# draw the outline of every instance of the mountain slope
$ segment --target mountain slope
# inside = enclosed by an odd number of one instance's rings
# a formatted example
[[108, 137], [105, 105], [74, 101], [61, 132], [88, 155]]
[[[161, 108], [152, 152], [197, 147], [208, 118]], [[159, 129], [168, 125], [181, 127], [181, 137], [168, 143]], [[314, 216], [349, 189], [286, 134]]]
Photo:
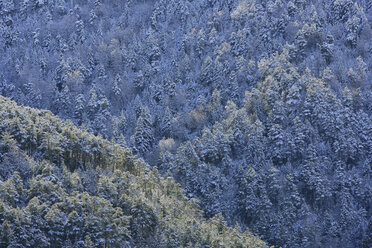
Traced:
[[[371, 74], [372, 5], [366, 0], [344, 0], [278, 1], [216, 0], [98, 1], [23, 1], [5, 0], [0, 2], [0, 28], [0, 68], [0, 94], [12, 98], [20, 104], [51, 110], [55, 114], [72, 121], [106, 137], [124, 140], [151, 165], [157, 164], [158, 144], [164, 138], [172, 138], [177, 145], [202, 131], [203, 127], [210, 127], [222, 118], [219, 111], [229, 99], [239, 105], [243, 103], [244, 91], [255, 87], [260, 80], [258, 65], [260, 60], [286, 48], [290, 50], [292, 63], [302, 71], [308, 68], [317, 75], [326, 68], [330, 69], [339, 83], [332, 86], [337, 90], [342, 90], [344, 86], [361, 89], [361, 100], [370, 113], [372, 109]], [[217, 108], [202, 114], [193, 110], [204, 102], [211, 103], [214, 99]], [[142, 132], [143, 125], [139, 118], [143, 109], [148, 109], [146, 130]]]
[[258, 238], [253, 236], [248, 232], [241, 233], [238, 228], [228, 227], [221, 217], [204, 220], [195, 200], [186, 198], [181, 189], [171, 178], [162, 178], [155, 168], [150, 172], [144, 162], [135, 158], [124, 148], [77, 128], [70, 122], [63, 122], [49, 112], [19, 106], [10, 100], [0, 96], [0, 131], [1, 135], [0, 180], [0, 218], [1, 226], [0, 247], [220, 247], [268, 247]]
[[[205, 128], [200, 135], [180, 146], [175, 155], [165, 151], [158, 165], [161, 171], [170, 170], [189, 196], [199, 198], [208, 217], [221, 212], [230, 223], [238, 222], [271, 244], [284, 247], [371, 247], [372, 208], [372, 183], [371, 179], [372, 165], [372, 119], [360, 102], [360, 90], [352, 90], [347, 87], [339, 94], [331, 89], [333, 75], [329, 70], [325, 70], [320, 77], [316, 77], [308, 70], [302, 73], [292, 64], [289, 51], [285, 49], [282, 53], [261, 61], [259, 65], [262, 81], [258, 82], [257, 87], [245, 93], [244, 104], [240, 109], [232, 100], [225, 107], [223, 120], [215, 123], [212, 128]], [[200, 105], [201, 112], [207, 107]]]
[[[190, 197], [198, 198], [207, 218], [222, 213], [230, 225], [237, 222], [273, 245], [288, 247], [322, 247], [326, 246], [371, 247], [371, 166], [370, 147], [372, 106], [372, 0], [127, 0], [72, 0], [29, 1], [0, 0], [0, 94], [27, 106], [46, 109], [59, 116], [128, 148], [151, 166], [157, 165], [162, 175], [173, 175]], [[111, 168], [110, 163], [115, 160], [115, 167], [137, 173], [129, 151], [121, 151], [116, 160], [105, 154], [116, 154], [117, 148], [99, 138], [82, 136], [78, 140], [65, 129], [46, 139], [40, 144], [35, 125], [24, 117], [21, 121], [33, 128], [13, 133], [22, 149], [36, 160], [45, 158], [60, 168], [65, 164], [71, 170], [84, 170], [94, 174], [97, 168]], [[97, 185], [79, 173], [90, 194], [96, 194]], [[12, 163], [5, 163], [4, 176], [13, 174]], [[25, 170], [26, 175], [30, 173], [25, 162], [16, 166]]]

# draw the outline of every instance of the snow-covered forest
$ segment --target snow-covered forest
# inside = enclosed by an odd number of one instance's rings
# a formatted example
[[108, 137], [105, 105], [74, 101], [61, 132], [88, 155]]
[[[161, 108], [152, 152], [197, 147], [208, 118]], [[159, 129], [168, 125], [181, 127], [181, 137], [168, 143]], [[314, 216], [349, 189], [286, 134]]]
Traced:
[[[0, 0], [0, 94], [22, 105], [48, 110], [48, 118], [54, 114], [65, 120], [72, 133], [68, 135], [52, 122], [44, 123], [45, 116], [33, 116], [20, 109], [9, 115], [9, 100], [3, 100], [0, 111], [0, 247], [33, 247], [37, 244], [15, 243], [20, 231], [15, 211], [22, 211], [25, 219], [38, 216], [35, 228], [51, 220], [47, 213], [58, 210], [57, 230], [40, 236], [46, 247], [211, 247], [260, 247], [266, 245], [277, 247], [372, 247], [372, 1], [366, 0], [137, 0]], [[121, 232], [93, 236], [104, 227], [98, 225], [84, 231], [65, 236], [57, 235], [89, 221], [73, 224], [67, 221], [74, 212], [85, 217], [87, 213], [67, 208], [69, 197], [76, 198], [77, 191], [92, 203], [99, 198], [111, 207], [109, 211], [123, 211], [123, 219]], [[178, 201], [177, 194], [196, 202], [179, 217], [176, 213], [162, 215], [153, 196], [158, 192], [172, 199], [162, 202], [169, 208], [170, 201]], [[100, 142], [124, 150], [140, 172], [133, 168], [129, 170], [135, 180], [118, 172], [117, 151], [105, 150], [102, 156]], [[46, 185], [45, 179], [50, 181], [49, 191], [63, 192], [64, 198], [34, 200], [33, 184]], [[237, 243], [218, 243], [222, 232], [233, 239], [234, 233], [248, 230]], [[138, 225], [138, 211], [152, 211], [155, 221]], [[198, 232], [190, 227], [194, 225], [186, 217], [190, 211], [197, 214]], [[168, 195], [167, 186], [171, 180], [178, 193]], [[172, 218], [181, 218], [183, 223], [178, 231]], [[119, 183], [133, 184], [130, 192]], [[14, 198], [9, 188], [15, 188], [19, 195]], [[97, 217], [100, 204], [90, 215]], [[218, 230], [217, 218], [226, 231]], [[33, 212], [31, 204], [43, 206]], [[51, 138], [58, 132], [65, 138]], [[146, 196], [138, 196], [138, 203], [133, 191]], [[106, 222], [112, 225], [113, 220], [111, 215]], [[159, 179], [150, 179], [153, 172]]]

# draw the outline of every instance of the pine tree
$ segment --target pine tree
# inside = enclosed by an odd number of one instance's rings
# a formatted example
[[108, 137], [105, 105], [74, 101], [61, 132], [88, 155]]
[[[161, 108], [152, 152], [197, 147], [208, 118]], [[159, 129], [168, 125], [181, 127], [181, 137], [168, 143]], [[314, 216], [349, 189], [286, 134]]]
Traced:
[[154, 141], [154, 136], [152, 122], [152, 118], [149, 110], [146, 106], [142, 111], [137, 121], [135, 132], [131, 138], [131, 141], [133, 145], [133, 150], [143, 155], [144, 154], [149, 151]]
[[93, 120], [95, 116], [98, 112], [99, 108], [98, 101], [98, 99], [96, 91], [94, 87], [92, 87], [91, 91], [90, 89], [90, 94], [88, 102], [87, 107], [88, 116], [90, 120]]
[[270, 149], [271, 155], [273, 159], [274, 165], [279, 165], [283, 164], [286, 160], [286, 151], [285, 153], [286, 145], [285, 147], [286, 141], [286, 136], [285, 132], [280, 125], [276, 124], [274, 124], [270, 129], [268, 133], [269, 139], [272, 145]]
[[334, 54], [334, 37], [329, 33], [328, 33], [326, 38], [326, 42], [323, 43], [320, 48], [322, 54], [324, 58], [328, 64], [332, 61]]
[[213, 162], [217, 161], [220, 157], [217, 144], [216, 143], [214, 135], [208, 128], [204, 128], [202, 132], [202, 136], [200, 141], [201, 143], [201, 147], [198, 147], [198, 153], [203, 161], [209, 162]]
[[211, 122], [212, 123], [220, 119], [221, 115], [223, 109], [222, 102], [219, 90], [215, 89], [214, 89], [212, 94], [212, 98], [210, 103], [208, 105], [208, 111], [210, 116]]
[[14, 139], [12, 135], [10, 135], [6, 130], [2, 135], [1, 137], [0, 144], [1, 153], [13, 152], [18, 151], [17, 141]]
[[268, 195], [270, 199], [273, 204], [277, 204], [278, 203], [278, 199], [280, 199], [280, 191], [281, 187], [279, 179], [279, 170], [274, 167], [270, 167], [269, 171], [268, 172], [268, 179], [267, 177], [268, 183]]
[[67, 85], [63, 87], [62, 91], [57, 91], [56, 94], [57, 94], [56, 99], [54, 104], [56, 112], [60, 115], [64, 117], [69, 117], [71, 112], [71, 108], [70, 101], [71, 101], [70, 96], [70, 91], [68, 86]]
[[115, 100], [116, 99], [119, 99], [122, 93], [121, 90], [120, 86], [122, 85], [122, 80], [120, 75], [118, 73], [115, 77], [115, 79], [112, 87], [112, 91], [114, 95]]
[[9, 205], [15, 208], [15, 207], [20, 205], [24, 200], [24, 196], [25, 194], [23, 186], [23, 182], [18, 172], [16, 170], [11, 177], [6, 181], [0, 184], [0, 199]]
[[228, 96], [224, 98], [227, 99], [228, 99], [233, 101], [237, 103], [239, 99], [239, 85], [237, 81], [237, 76], [235, 71], [232, 71], [229, 76], [229, 80], [227, 85], [227, 89], [226, 94]]
[[209, 85], [213, 82], [214, 75], [213, 72], [213, 62], [211, 58], [211, 57], [208, 56], [203, 62], [201, 69], [200, 81], [202, 85], [208, 86]]
[[79, 20], [75, 22], [75, 28], [77, 36], [78, 41], [81, 45], [85, 39], [84, 32], [84, 22], [81, 20]]
[[110, 118], [111, 117], [107, 118], [103, 113], [104, 112], [98, 112], [95, 116], [91, 126], [93, 129], [95, 135], [99, 135], [98, 134], [102, 135], [103, 138], [107, 138], [108, 136], [108, 128], [107, 123]]
[[293, 84], [295, 85], [292, 85], [288, 92], [287, 98], [286, 100], [286, 104], [290, 114], [296, 114], [299, 110], [301, 102], [301, 98], [300, 89], [298, 86], [299, 85]]
[[142, 70], [140, 70], [136, 73], [135, 78], [133, 83], [135, 87], [138, 91], [142, 91], [146, 85], [145, 84], [145, 78], [143, 73]]
[[79, 94], [76, 99], [75, 107], [74, 112], [74, 117], [77, 122], [77, 123], [79, 126], [83, 124], [83, 117], [85, 106], [85, 99], [83, 94]]
[[98, 78], [103, 79], [107, 77], [105, 68], [101, 63], [98, 67]]
[[173, 98], [176, 94], [176, 83], [174, 82], [169, 81], [171, 80], [166, 80], [165, 83], [165, 91], [168, 96], [168, 97]]
[[134, 98], [133, 107], [136, 115], [136, 119], [137, 117], [138, 119], [141, 114], [143, 110], [143, 108], [141, 100], [139, 96], [140, 95], [136, 95], [135, 100]]
[[1, 95], [9, 97], [12, 96], [12, 95], [16, 88], [15, 87], [13, 83], [7, 81], [1, 73], [0, 76], [0, 93]]
[[26, 83], [24, 86], [24, 96], [25, 94], [24, 104], [35, 107], [40, 107], [41, 103], [41, 95], [35, 87], [33, 83]]
[[164, 112], [163, 117], [161, 121], [161, 130], [162, 136], [166, 137], [170, 137], [171, 136], [172, 118], [172, 114], [169, 108], [170, 107], [167, 107]]

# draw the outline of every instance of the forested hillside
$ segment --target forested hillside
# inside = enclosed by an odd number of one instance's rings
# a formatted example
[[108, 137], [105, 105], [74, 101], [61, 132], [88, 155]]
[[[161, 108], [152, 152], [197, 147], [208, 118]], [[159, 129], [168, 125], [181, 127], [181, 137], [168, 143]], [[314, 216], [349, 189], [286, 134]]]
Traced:
[[220, 215], [208, 220], [203, 219], [196, 200], [186, 198], [178, 184], [171, 178], [163, 178], [155, 168], [150, 172], [144, 162], [135, 158], [123, 148], [79, 129], [69, 122], [62, 122], [48, 111], [43, 111], [21, 107], [8, 99], [0, 97], [0, 131], [2, 135], [0, 143], [0, 247], [177, 247], [268, 247], [261, 240], [247, 232], [241, 233], [238, 227], [228, 227]]
[[[87, 136], [69, 137], [81, 142], [67, 154], [65, 148], [71, 145], [65, 138], [50, 136], [50, 142], [35, 146], [26, 139], [17, 139], [14, 133], [8, 133], [18, 141], [26, 155], [36, 161], [47, 160], [52, 167], [62, 168], [68, 165], [70, 173], [81, 170], [94, 174], [97, 181], [105, 172], [104, 167], [112, 168], [111, 156], [101, 155], [99, 149], [106, 149], [103, 154], [113, 154], [116, 148], [141, 158], [152, 167], [156, 166], [164, 177], [174, 177], [190, 198], [199, 198], [206, 219], [222, 214], [230, 226], [237, 224], [243, 229], [247, 227], [270, 245], [286, 247], [372, 247], [372, 241], [372, 120], [372, 1], [366, 0], [128, 0], [0, 0], [0, 94], [27, 106], [49, 110], [54, 114], [75, 124], [83, 130], [102, 137]], [[6, 179], [22, 166], [7, 164], [2, 170]], [[100, 148], [87, 148], [98, 139], [107, 144]], [[25, 124], [25, 132], [36, 132], [33, 125]], [[32, 170], [26, 173], [30, 177], [36, 174]]]
[[286, 247], [371, 247], [371, 227], [372, 183], [371, 179], [372, 153], [372, 118], [360, 109], [360, 92], [345, 88], [339, 99], [327, 85], [325, 75], [318, 79], [308, 71], [301, 75], [289, 61], [289, 53], [285, 49], [282, 54], [277, 54], [271, 58], [260, 63], [259, 68], [264, 79], [252, 91], [246, 91], [243, 106], [239, 107], [233, 102], [228, 102], [225, 108], [223, 121], [214, 123], [213, 128], [204, 128], [201, 135], [179, 147], [176, 154], [163, 153], [159, 167], [165, 171], [169, 170], [182, 185], [190, 197], [200, 198], [207, 215], [211, 216], [222, 212], [230, 223], [237, 222], [260, 235], [271, 244]]

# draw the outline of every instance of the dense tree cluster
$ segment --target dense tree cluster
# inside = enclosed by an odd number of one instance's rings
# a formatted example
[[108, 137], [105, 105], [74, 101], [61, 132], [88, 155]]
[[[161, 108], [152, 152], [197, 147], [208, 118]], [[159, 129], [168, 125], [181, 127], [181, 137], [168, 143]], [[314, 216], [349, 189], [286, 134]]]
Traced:
[[[309, 1], [210, 1], [205, 0], [183, 1], [178, 0], [160, 1], [21, 1], [3, 0], [0, 4], [0, 46], [1, 54], [0, 93], [22, 104], [50, 110], [61, 117], [70, 119], [76, 124], [83, 125], [91, 131], [116, 140], [122, 135], [126, 143], [153, 165], [158, 157], [158, 142], [164, 138], [173, 138], [177, 144], [202, 131], [205, 126], [211, 127], [221, 117], [210, 109], [201, 109], [200, 102], [213, 102], [213, 92], [218, 91], [222, 107], [230, 100], [241, 106], [244, 96], [244, 91], [256, 86], [261, 77], [258, 70], [259, 61], [287, 48], [292, 62], [301, 71], [308, 67], [318, 77], [327, 67], [334, 75], [331, 88], [339, 93], [346, 85], [353, 90], [360, 88], [362, 105], [370, 112], [372, 108], [370, 85], [366, 83], [371, 76], [369, 68], [371, 64], [371, 6], [368, 1], [335, 0]], [[117, 129], [115, 121], [123, 115], [126, 129]], [[148, 121], [139, 120], [143, 109], [149, 109]], [[162, 117], [168, 115], [168, 121], [164, 124]]]
[[182, 185], [190, 197], [199, 197], [208, 217], [222, 212], [230, 223], [239, 222], [270, 243], [285, 247], [370, 247], [372, 190], [371, 186], [372, 144], [372, 118], [359, 107], [360, 92], [346, 87], [339, 98], [324, 82], [322, 78], [317, 78], [308, 71], [302, 74], [289, 62], [290, 58], [289, 52], [285, 49], [282, 53], [261, 61], [258, 67], [263, 78], [256, 88], [245, 93], [244, 103], [240, 109], [233, 101], [226, 104], [223, 121], [215, 123], [211, 129], [205, 128], [200, 135], [180, 146], [175, 154], [163, 153], [158, 168], [170, 171]]
[[0, 131], [2, 135], [0, 141], [0, 247], [177, 247], [253, 247], [262, 248], [267, 247], [263, 241], [246, 231], [242, 233], [239, 227], [228, 227], [221, 215], [208, 220], [204, 219], [195, 199], [188, 199], [183, 193], [181, 188], [171, 177], [165, 178], [160, 175], [156, 168], [150, 171], [144, 162], [135, 158], [125, 149], [77, 128], [69, 122], [62, 122], [48, 111], [43, 111], [20, 107], [8, 99], [0, 97]]
[[[162, 173], [171, 173], [191, 197], [199, 198], [208, 218], [222, 212], [229, 224], [237, 223], [243, 228], [248, 227], [271, 245], [287, 247], [356, 246], [369, 247], [371, 232], [371, 173], [372, 55], [372, 3], [366, 0], [145, 0], [141, 1], [61, 0], [0, 0], [0, 94], [28, 106], [45, 109], [78, 125], [82, 129], [101, 136], [70, 136], [70, 128], [40, 129], [43, 123], [32, 124], [31, 120], [19, 117], [20, 132], [8, 132], [7, 116], [1, 124], [28, 155], [33, 154], [36, 160], [45, 159], [59, 167], [66, 165], [73, 171], [79, 168], [86, 170], [111, 167], [107, 155], [121, 148], [113, 143], [128, 148], [126, 152], [140, 156], [152, 166], [157, 165]], [[16, 166], [9, 163], [4, 173], [8, 177], [19, 166], [31, 178], [32, 171], [22, 162]], [[51, 130], [58, 135], [44, 137]], [[113, 142], [103, 141], [102, 137]]]

